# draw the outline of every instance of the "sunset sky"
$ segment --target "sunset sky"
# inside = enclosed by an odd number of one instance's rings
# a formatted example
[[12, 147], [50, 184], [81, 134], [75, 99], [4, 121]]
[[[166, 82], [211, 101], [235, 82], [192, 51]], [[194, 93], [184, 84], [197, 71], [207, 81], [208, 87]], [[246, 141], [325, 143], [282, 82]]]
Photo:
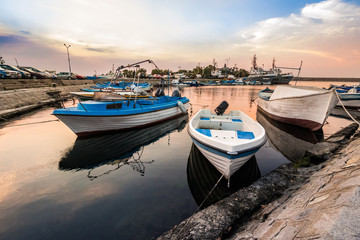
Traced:
[[[229, 67], [235, 66], [249, 70], [253, 54], [258, 55], [258, 65], [269, 68], [274, 56], [278, 66], [298, 67], [303, 60], [302, 76], [326, 77], [360, 77], [360, 0], [349, 1], [341, 0], [312, 1], [308, 0], [212, 0], [104, 0], [100, 1], [84, 0], [0, 0], [1, 11], [0, 18], [0, 54], [8, 64], [16, 65], [15, 58], [22, 65], [29, 65], [49, 70], [68, 71], [66, 50], [64, 43], [71, 44], [70, 51], [71, 65], [73, 72], [86, 75], [93, 75], [95, 69], [98, 74], [108, 72], [111, 68], [147, 59], [151, 59], [162, 69], [191, 69], [198, 65], [207, 67], [215, 57], [220, 67], [229, 57]], [[146, 63], [143, 68], [152, 69]]]

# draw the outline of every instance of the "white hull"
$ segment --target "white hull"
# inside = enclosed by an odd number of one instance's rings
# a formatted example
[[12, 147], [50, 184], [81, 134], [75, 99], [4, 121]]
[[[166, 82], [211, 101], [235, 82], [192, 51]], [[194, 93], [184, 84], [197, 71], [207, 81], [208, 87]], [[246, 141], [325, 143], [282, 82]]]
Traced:
[[[226, 179], [229, 179], [231, 175], [241, 168], [251, 157], [255, 155], [255, 152], [250, 154], [246, 156], [233, 159], [230, 159], [207, 150], [199, 145], [199, 144], [195, 142], [195, 144], [201, 152], [211, 163], [219, 172], [223, 174]], [[230, 154], [229, 157], [231, 156]]]
[[[337, 97], [333, 91], [313, 91], [308, 91], [311, 93], [305, 95], [297, 94], [295, 87], [283, 86], [281, 90], [289, 95], [287, 96], [272, 99], [276, 91], [280, 86], [278, 86], [269, 100], [266, 100], [259, 98], [258, 103], [259, 108], [276, 120], [300, 126], [314, 131], [320, 129], [329, 115], [331, 110], [337, 102]], [[294, 93], [290, 91], [294, 89]]]
[[[72, 130], [75, 134], [80, 135], [85, 135], [88, 133], [128, 129], [145, 126], [165, 120], [179, 115], [184, 114], [179, 107], [173, 107], [162, 110], [138, 114], [133, 115], [113, 116], [85, 116], [65, 115], [55, 114], [58, 118]], [[187, 112], [189, 107], [189, 103], [183, 104]]]
[[[356, 108], [360, 108], [360, 93], [343, 93], [339, 94], [339, 95], [342, 102], [345, 107]], [[335, 105], [340, 106], [341, 106], [340, 102]]]
[[[360, 100], [342, 100], [342, 102], [345, 107], [356, 108], [360, 108]], [[341, 104], [339, 103], [337, 103], [336, 106], [341, 106]]]

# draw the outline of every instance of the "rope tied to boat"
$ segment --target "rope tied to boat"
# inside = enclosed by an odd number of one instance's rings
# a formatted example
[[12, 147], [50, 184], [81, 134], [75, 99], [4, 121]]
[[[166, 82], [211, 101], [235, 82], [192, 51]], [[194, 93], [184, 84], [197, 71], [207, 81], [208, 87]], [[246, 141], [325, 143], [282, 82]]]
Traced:
[[175, 236], [174, 240], [178, 239], [179, 234], [182, 232], [189, 222], [192, 217], [193, 217], [195, 213], [199, 211], [199, 210], [208, 198], [212, 193], [213, 191], [217, 186], [225, 175], [225, 173], [229, 170], [231, 165], [229, 165], [228, 169], [225, 171], [224, 172], [213, 187], [209, 192], [208, 194], [201, 203], [191, 216], [187, 219], [185, 224], [184, 225], [180, 230]]
[[338, 99], [341, 105], [350, 118], [356, 123], [360, 126], [360, 124], [347, 110], [343, 104], [341, 100], [339, 95], [335, 89], [332, 89], [332, 91], [334, 91], [336, 96], [337, 96]]

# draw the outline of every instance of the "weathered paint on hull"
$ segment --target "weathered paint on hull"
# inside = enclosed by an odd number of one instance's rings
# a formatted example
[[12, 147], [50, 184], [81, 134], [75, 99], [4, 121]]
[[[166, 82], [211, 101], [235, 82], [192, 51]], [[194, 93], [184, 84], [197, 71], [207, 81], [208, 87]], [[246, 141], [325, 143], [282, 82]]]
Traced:
[[258, 108], [266, 114], [275, 120], [291, 124], [310, 129], [310, 130], [315, 131], [321, 128], [329, 115], [331, 110], [335, 105], [337, 101], [336, 94], [330, 91], [327, 93], [317, 94], [301, 97], [286, 98], [282, 99], [269, 100], [267, 101], [260, 98], [258, 102]]

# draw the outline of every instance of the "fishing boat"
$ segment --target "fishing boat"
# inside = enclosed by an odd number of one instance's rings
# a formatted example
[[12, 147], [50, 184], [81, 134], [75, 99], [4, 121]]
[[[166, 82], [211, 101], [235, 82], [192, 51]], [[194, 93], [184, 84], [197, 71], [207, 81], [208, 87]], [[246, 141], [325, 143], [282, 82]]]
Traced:
[[348, 108], [360, 108], [360, 93], [357, 89], [355, 85], [354, 87], [345, 92], [341, 93], [338, 93], [341, 101], [341, 103], [340, 102], [336, 104], [338, 105], [336, 106], [341, 106], [341, 104]]
[[250, 74], [249, 76], [245, 78], [246, 83], [250, 85], [265, 84], [263, 85], [274, 84], [288, 84], [293, 78], [294, 77], [292, 73], [283, 73], [281, 69], [282, 68], [288, 69], [299, 70], [298, 68], [278, 67], [275, 64], [275, 59], [273, 59], [272, 68], [268, 70], [265, 70], [257, 65], [257, 58], [254, 54], [252, 62], [252, 66], [250, 70]]
[[223, 174], [226, 179], [230, 180], [230, 176], [233, 174], [255, 154], [266, 141], [265, 129], [258, 123], [241, 111], [232, 111], [228, 114], [223, 114], [228, 107], [228, 103], [224, 101], [215, 109], [215, 114], [208, 109], [203, 109], [197, 112], [191, 120], [190, 119], [188, 130], [192, 140], [205, 157]]
[[126, 98], [148, 98], [152, 95], [150, 95], [140, 89], [140, 91], [137, 91], [135, 88], [135, 91], [115, 91], [111, 89], [104, 89], [100, 91], [89, 91], [74, 92], [70, 92], [70, 96], [71, 95], [81, 100], [89, 100], [93, 99], [94, 95], [95, 92], [111, 92], [117, 94]]
[[288, 123], [309, 129], [313, 131], [320, 129], [329, 115], [331, 111], [337, 102], [338, 101], [335, 92], [314, 87], [303, 87], [286, 85], [282, 85], [276, 87], [273, 93], [270, 94], [270, 97], [260, 93], [258, 100], [257, 98], [258, 109], [277, 121]]
[[186, 114], [189, 107], [189, 99], [185, 97], [181, 97], [180, 93], [176, 89], [171, 96], [167, 96], [160, 90], [154, 95], [157, 96], [146, 99], [128, 99], [113, 93], [95, 92], [93, 100], [81, 102], [75, 107], [63, 108], [54, 110], [53, 114], [72, 130], [76, 135], [81, 136], [101, 132], [137, 128], [146, 126], [170, 119], [183, 114]]

